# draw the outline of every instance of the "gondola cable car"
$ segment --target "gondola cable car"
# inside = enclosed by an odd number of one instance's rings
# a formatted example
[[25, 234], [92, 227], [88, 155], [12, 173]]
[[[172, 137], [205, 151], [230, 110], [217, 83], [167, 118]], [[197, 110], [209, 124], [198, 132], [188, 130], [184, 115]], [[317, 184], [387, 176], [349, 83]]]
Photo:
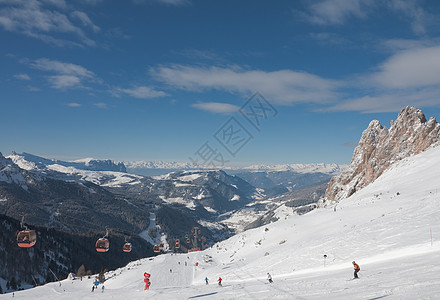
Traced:
[[178, 239], [176, 239], [175, 243], [175, 247], [176, 249], [180, 248], [180, 240]]
[[153, 252], [158, 253], [160, 252], [159, 246], [158, 245], [154, 245], [153, 248]]
[[127, 241], [127, 238], [125, 238], [125, 244], [123, 246], [123, 252], [131, 252], [132, 248], [132, 244]]
[[29, 230], [25, 224], [24, 226], [24, 214], [22, 217], [21, 223], [21, 227], [25, 229], [20, 231], [19, 231], [17, 235], [17, 243], [19, 247], [25, 248], [29, 248], [35, 245], [36, 244], [37, 236], [35, 230]]
[[108, 230], [106, 227], [106, 233], [104, 237], [100, 238], [97, 240], [95, 245], [97, 253], [98, 252], [107, 252], [109, 249], [109, 240], [107, 239], [108, 235]]

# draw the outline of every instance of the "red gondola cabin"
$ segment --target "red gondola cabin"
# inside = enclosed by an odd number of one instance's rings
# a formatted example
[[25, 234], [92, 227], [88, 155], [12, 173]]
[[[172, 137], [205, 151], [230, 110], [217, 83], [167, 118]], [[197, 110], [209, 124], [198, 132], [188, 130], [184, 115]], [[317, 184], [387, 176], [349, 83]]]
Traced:
[[159, 253], [160, 251], [159, 246], [157, 245], [155, 245], [153, 246], [153, 250], [155, 253]]
[[127, 243], [124, 244], [123, 248], [123, 252], [131, 252], [132, 248], [132, 244], [127, 242]]
[[17, 243], [19, 247], [28, 248], [29, 248], [35, 245], [36, 244], [37, 236], [35, 230], [21, 230], [17, 235]]
[[107, 252], [109, 249], [109, 240], [106, 238], [99, 238], [96, 243], [96, 251], [101, 252]]

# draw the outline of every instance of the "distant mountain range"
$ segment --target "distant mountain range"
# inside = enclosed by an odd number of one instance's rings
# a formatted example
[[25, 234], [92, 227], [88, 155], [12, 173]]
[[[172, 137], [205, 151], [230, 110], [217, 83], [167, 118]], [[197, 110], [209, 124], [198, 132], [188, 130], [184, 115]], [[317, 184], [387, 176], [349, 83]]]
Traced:
[[[298, 173], [322, 173], [332, 175], [341, 173], [348, 165], [341, 165], [332, 163], [328, 164], [324, 163], [313, 163], [311, 164], [256, 164], [248, 166], [225, 166], [220, 169], [227, 171], [240, 172], [257, 172], [262, 171], [281, 172], [286, 171]], [[200, 167], [196, 168], [189, 162], [163, 161], [126, 161], [124, 163], [128, 172], [141, 175], [154, 175], [167, 173], [172, 171], [183, 170], [191, 170], [200, 169]], [[207, 167], [204, 169], [212, 169], [212, 167]], [[164, 170], [164, 172], [160, 172], [160, 170]]]

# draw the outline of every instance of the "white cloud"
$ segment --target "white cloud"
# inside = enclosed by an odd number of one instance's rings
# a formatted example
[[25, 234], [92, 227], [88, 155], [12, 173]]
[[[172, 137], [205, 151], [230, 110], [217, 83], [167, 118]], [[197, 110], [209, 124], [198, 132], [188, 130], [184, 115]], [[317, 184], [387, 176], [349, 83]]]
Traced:
[[102, 102], [98, 102], [100, 103], [94, 103], [94, 106], [98, 108], [105, 109], [107, 108], [107, 104]]
[[400, 14], [402, 14], [409, 18], [411, 23], [411, 27], [414, 33], [419, 34], [424, 34], [426, 31], [426, 27], [425, 29], [427, 19], [429, 18], [427, 13], [419, 6], [417, 4], [418, 1], [414, 0], [393, 0], [387, 2], [390, 8]]
[[309, 2], [308, 13], [299, 13], [303, 18], [310, 23], [322, 25], [340, 25], [345, 23], [349, 18], [357, 18], [364, 19], [368, 17], [376, 10], [387, 10], [409, 21], [412, 30], [415, 34], [422, 35], [426, 33], [426, 25], [434, 18], [426, 11], [420, 5], [418, 0], [391, 0], [385, 1], [363, 0], [323, 0], [316, 2]]
[[362, 97], [345, 100], [325, 110], [332, 111], [359, 111], [364, 113], [395, 112], [400, 110], [401, 108], [409, 105], [419, 107], [440, 107], [440, 88], [426, 88], [421, 90], [416, 89], [393, 91], [380, 91], [377, 93], [371, 93], [371, 95], [366, 95]]
[[326, 103], [335, 99], [337, 95], [335, 91], [340, 84], [336, 81], [328, 80], [309, 73], [289, 70], [282, 70], [269, 72], [258, 70], [246, 70], [236, 66], [228, 67], [201, 67], [177, 65], [171, 66], [162, 66], [150, 69], [150, 74], [155, 78], [175, 88], [194, 91], [215, 90], [220, 90], [232, 93], [239, 93], [247, 96], [252, 94], [257, 91], [261, 92], [268, 100], [276, 104], [282, 104], [286, 105], [303, 102], [316, 103]]
[[56, 89], [64, 89], [69, 88], [80, 85], [81, 80], [78, 76], [68, 75], [53, 75], [55, 76], [50, 76], [49, 75], [48, 80], [52, 87]]
[[33, 68], [49, 72], [56, 74], [48, 76], [48, 80], [52, 87], [58, 89], [63, 89], [81, 86], [84, 81], [94, 82], [99, 81], [96, 76], [93, 72], [79, 65], [52, 60], [46, 58], [43, 58], [30, 62], [30, 64]]
[[79, 11], [75, 11], [71, 13], [71, 15], [72, 17], [77, 19], [80, 20], [85, 27], [89, 27], [95, 32], [99, 32], [100, 30], [100, 28], [93, 23], [90, 19], [86, 13]]
[[390, 51], [391, 53], [395, 53], [400, 51], [409, 50], [420, 48], [432, 47], [435, 46], [440, 45], [440, 38], [431, 38], [429, 39], [393, 39], [385, 40], [380, 43], [379, 47], [383, 50]]
[[352, 16], [360, 18], [366, 17], [366, 8], [372, 4], [372, 0], [324, 0], [310, 5], [309, 10], [310, 11], [307, 16], [307, 20], [312, 23], [324, 25], [331, 24], [341, 24], [345, 22], [347, 18]]
[[[6, 1], [10, 6], [0, 9], [0, 27], [3, 27], [6, 31], [16, 32], [59, 46], [73, 45], [80, 46], [96, 46], [96, 42], [86, 36], [83, 30], [79, 27], [74, 25], [70, 20], [65, 12], [54, 9], [66, 9], [67, 7], [64, 1], [58, 0], [48, 0], [44, 1], [32, 0], [23, 1], [23, 0]], [[67, 39], [71, 35], [75, 36], [80, 42], [71, 41]], [[82, 24], [95, 30], [90, 24], [84, 24], [84, 19]], [[64, 38], [59, 38], [59, 34], [64, 34]], [[51, 7], [46, 7], [48, 5]]]
[[394, 55], [386, 61], [380, 66], [380, 71], [372, 75], [371, 80], [378, 85], [388, 88], [409, 88], [430, 86], [440, 84], [440, 46], [433, 47], [417, 48], [400, 52]]
[[38, 59], [31, 63], [31, 66], [37, 69], [58, 73], [66, 75], [72, 75], [80, 77], [91, 78], [95, 77], [94, 73], [79, 65], [57, 61], [58, 60], [51, 60], [46, 58]]
[[378, 71], [366, 74], [363, 76], [355, 79], [350, 84], [359, 88], [358, 92], [361, 96], [354, 98], [349, 98], [337, 104], [330, 107], [330, 110], [341, 111], [384, 112], [391, 112], [398, 111], [403, 107], [409, 105], [421, 107], [440, 107], [440, 46], [428, 47], [421, 47], [420, 44], [413, 48], [410, 46], [408, 50], [400, 51], [391, 56], [383, 63], [377, 67]]
[[43, 0], [44, 3], [50, 4], [62, 9], [68, 8], [67, 7], [67, 5], [65, 1], [63, 0]]
[[73, 107], [80, 107], [81, 105], [81, 104], [74, 102], [70, 102], [72, 103], [66, 103], [66, 106]]
[[139, 86], [129, 89], [124, 89], [120, 88], [116, 89], [117, 93], [118, 91], [136, 98], [146, 99], [163, 97], [168, 95], [165, 92], [161, 91], [157, 91], [154, 89], [150, 87], [144, 86]]
[[24, 80], [31, 80], [30, 76], [26, 74], [25, 74], [21, 73], [23, 74], [17, 74], [13, 76], [17, 79]]
[[238, 106], [226, 103], [212, 102], [199, 102], [201, 103], [196, 103], [192, 105], [194, 107], [198, 109], [214, 113], [227, 114], [231, 114], [236, 112], [241, 108]]

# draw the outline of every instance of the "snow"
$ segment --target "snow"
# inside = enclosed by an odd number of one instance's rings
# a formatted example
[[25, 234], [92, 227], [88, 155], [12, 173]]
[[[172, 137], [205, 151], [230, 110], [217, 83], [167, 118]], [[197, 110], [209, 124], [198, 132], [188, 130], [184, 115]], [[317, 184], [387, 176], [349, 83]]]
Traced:
[[201, 177], [203, 175], [199, 173], [195, 173], [195, 174], [184, 175], [177, 178], [181, 181], [193, 181]]
[[53, 164], [51, 165], [47, 165], [47, 169], [61, 173], [80, 176], [81, 180], [85, 181], [89, 181], [95, 184], [110, 187], [119, 187], [124, 184], [136, 184], [140, 183], [141, 176], [121, 172], [109, 171], [94, 171], [84, 170], [78, 169], [74, 167], [68, 167], [57, 164]]
[[236, 201], [240, 200], [240, 196], [236, 194], [234, 194], [234, 196], [229, 200], [232, 201]]
[[[303, 215], [293, 215], [268, 225], [243, 232], [200, 252], [184, 254], [166, 254], [133, 262], [124, 267], [106, 274], [105, 292], [90, 292], [93, 278], [73, 281], [64, 280], [61, 287], [54, 283], [15, 293], [16, 298], [24, 299], [145, 299], [358, 299], [439, 299], [440, 289], [438, 282], [440, 251], [440, 217], [440, 167], [440, 147], [397, 162], [373, 183], [340, 202], [334, 207], [320, 208]], [[143, 290], [143, 272], [150, 272], [152, 285], [148, 291]], [[360, 266], [359, 280], [352, 280], [353, 270], [351, 263], [354, 259]], [[218, 287], [215, 282], [220, 275], [223, 279], [223, 287]], [[274, 283], [267, 284], [267, 271], [272, 275]], [[204, 277], [209, 277], [210, 284], [205, 286]], [[0, 299], [12, 297], [9, 295], [0, 295]], [[433, 244], [430, 238], [431, 229], [433, 234]]]
[[196, 203], [192, 200], [185, 200], [184, 198], [180, 197], [172, 197], [168, 198], [164, 196], [160, 195], [159, 198], [160, 198], [165, 202], [171, 204], [181, 204], [189, 208], [190, 209], [195, 209], [196, 205]]
[[[162, 243], [164, 244], [164, 248], [168, 250], [169, 246], [166, 240], [167, 235], [159, 233], [160, 226], [156, 224], [156, 216], [154, 213], [150, 213], [150, 220], [148, 228], [143, 231], [139, 234], [140, 237], [144, 239], [152, 245], [154, 245]], [[156, 236], [152, 237], [150, 236], [149, 232], [153, 233], [154, 231], [155, 235]]]

